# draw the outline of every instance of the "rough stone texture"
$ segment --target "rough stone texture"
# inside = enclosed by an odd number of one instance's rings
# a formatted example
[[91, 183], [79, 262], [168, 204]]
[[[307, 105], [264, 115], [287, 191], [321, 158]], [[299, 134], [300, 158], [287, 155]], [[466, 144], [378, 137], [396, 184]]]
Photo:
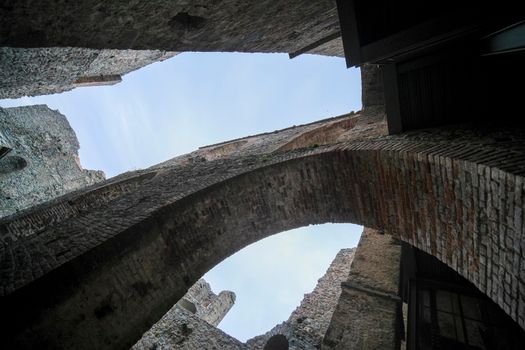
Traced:
[[324, 338], [322, 349], [339, 349], [343, 350], [360, 349], [371, 349], [392, 350], [399, 349], [400, 341], [399, 335], [401, 315], [401, 300], [398, 296], [401, 248], [400, 244], [389, 235], [381, 234], [371, 229], [365, 229], [361, 237], [347, 281], [342, 284], [342, 292], [328, 329]]
[[525, 162], [525, 133], [519, 129], [499, 128], [493, 125], [475, 129], [467, 125], [350, 141], [330, 145], [244, 156], [229, 155], [216, 160], [169, 164], [124, 175], [88, 190], [69, 195], [34, 210], [16, 216], [1, 224], [0, 284], [2, 319], [9, 320], [6, 330], [13, 336], [8, 340], [20, 347], [129, 347], [181, 297], [198, 278], [223, 259], [249, 244], [274, 233], [309, 224], [332, 222], [351, 222], [383, 230], [435, 256], [473, 283], [524, 328], [525, 318], [522, 254], [518, 248], [524, 244], [523, 205]]
[[235, 302], [235, 293], [231, 291], [222, 291], [217, 295], [213, 293], [209, 284], [205, 280], [201, 279], [190, 288], [184, 298], [185, 299], [191, 302], [195, 305], [197, 310], [195, 315], [207, 322], [215, 326], [217, 326], [231, 308]]
[[244, 344], [235, 338], [228, 335], [219, 329], [201, 319], [195, 315], [181, 307], [175, 307], [167, 314], [149, 331], [145, 334], [143, 338], [132, 347], [133, 350], [151, 349], [164, 350], [178, 349], [191, 350], [245, 350], [246, 348]]
[[[180, 301], [176, 304], [134, 345], [132, 349], [149, 349], [153, 348], [168, 349], [241, 349], [243, 344], [234, 338], [215, 328], [233, 305], [235, 301], [235, 294], [230, 291], [223, 291], [216, 295], [205, 280], [199, 279], [188, 291]], [[195, 306], [197, 312], [193, 313], [185, 308], [183, 301], [190, 302]]]
[[91, 0], [81, 2], [61, 2], [41, 0], [4, 6], [0, 14], [0, 46], [19, 47], [81, 47], [101, 49], [157, 49], [171, 51], [230, 51], [253, 52], [293, 52], [340, 30], [335, 0], [308, 1], [304, 0], [217, 0], [202, 2], [183, 0], [124, 1], [120, 0], [111, 1]]
[[42, 105], [22, 107], [4, 109], [0, 108], [0, 131], [1, 137], [12, 150], [8, 155], [0, 159], [0, 217], [4, 217], [15, 213], [20, 210], [49, 200], [74, 190], [85, 187], [104, 180], [104, 174], [99, 171], [83, 170], [80, 165], [78, 155], [79, 145], [74, 132], [63, 115]]
[[[69, 47], [29, 48], [22, 48], [0, 47], [0, 99], [57, 93], [73, 89], [73, 88], [87, 85], [80, 83], [88, 79], [95, 82], [90, 85], [107, 85], [103, 77], [110, 76], [117, 77], [125, 74], [154, 62], [161, 61], [173, 56], [177, 53], [157, 50], [99, 50]], [[113, 78], [111, 82], [116, 83], [119, 79]]]
[[341, 282], [345, 281], [349, 274], [352, 261], [354, 257], [355, 249], [344, 249], [339, 252], [323, 277], [319, 279], [318, 283], [315, 288], [311, 293], [306, 294], [300, 305], [293, 311], [288, 320], [278, 325], [265, 334], [251, 339], [246, 342], [248, 349], [263, 349], [268, 339], [275, 335], [280, 334], [284, 335], [288, 340], [290, 350], [311, 350], [320, 349], [321, 343], [324, 335], [327, 330], [341, 292]]
[[[121, 75], [156, 61], [160, 61], [173, 56], [175, 52], [188, 51], [293, 52], [340, 30], [335, 0], [308, 1], [304, 0], [257, 1], [233, 0], [216, 0], [200, 3], [184, 0], [157, 0], [142, 2], [92, 0], [80, 2], [62, 2], [41, 0], [2, 6], [0, 13], [0, 84], [0, 98], [12, 98], [61, 92], [72, 89], [79, 78], [99, 76]], [[343, 57], [342, 41], [335, 39], [309, 53]]]

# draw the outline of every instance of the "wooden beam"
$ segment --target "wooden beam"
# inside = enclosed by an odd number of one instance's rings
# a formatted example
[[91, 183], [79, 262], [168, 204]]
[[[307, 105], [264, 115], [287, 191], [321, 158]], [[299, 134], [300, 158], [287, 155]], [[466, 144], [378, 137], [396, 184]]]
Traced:
[[390, 135], [400, 133], [403, 131], [402, 119], [401, 114], [399, 97], [397, 64], [393, 63], [383, 65], [383, 78], [385, 102], [385, 107], [387, 118], [388, 131]]
[[339, 18], [346, 63], [348, 68], [355, 66], [361, 65], [361, 47], [359, 37], [354, 0], [337, 0], [337, 6]]
[[335, 39], [340, 37], [342, 32], [338, 31], [334, 33], [333, 33], [302, 48], [292, 53], [289, 53], [289, 58], [292, 59], [300, 55], [308, 52], [314, 49]]
[[369, 44], [361, 48], [361, 61], [369, 63], [385, 63], [392, 62], [400, 57], [454, 40], [468, 35], [481, 29], [481, 23], [476, 16], [457, 13], [456, 14], [439, 18], [423, 23]]

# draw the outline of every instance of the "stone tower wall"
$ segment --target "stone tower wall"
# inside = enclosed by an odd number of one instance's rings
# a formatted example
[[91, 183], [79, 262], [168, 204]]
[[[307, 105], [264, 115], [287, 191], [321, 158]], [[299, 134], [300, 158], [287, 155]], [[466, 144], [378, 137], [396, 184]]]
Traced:
[[221, 291], [218, 295], [213, 292], [209, 284], [204, 279], [200, 279], [191, 287], [183, 298], [194, 304], [196, 308], [196, 316], [213, 325], [217, 326], [220, 322], [223, 319], [234, 304], [236, 296], [232, 291]]
[[82, 169], [79, 162], [78, 153], [79, 146], [78, 141], [65, 116], [43, 105], [0, 109], [0, 132], [7, 145], [13, 150], [0, 160], [0, 218], [13, 214], [18, 211], [52, 199], [68, 192], [88, 186], [105, 179], [103, 172]]

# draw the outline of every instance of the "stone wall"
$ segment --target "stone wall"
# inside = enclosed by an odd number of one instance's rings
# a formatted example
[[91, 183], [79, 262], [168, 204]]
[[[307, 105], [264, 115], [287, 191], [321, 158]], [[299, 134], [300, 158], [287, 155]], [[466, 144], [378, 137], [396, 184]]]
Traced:
[[24, 48], [0, 47], [0, 99], [49, 94], [70, 90], [76, 87], [114, 84], [120, 82], [121, 76], [151, 63], [164, 60], [175, 55], [177, 53], [157, 50], [100, 50], [70, 47]]
[[94, 171], [82, 169], [78, 156], [79, 145], [74, 132], [71, 128], [65, 116], [42, 105], [0, 109], [0, 133], [5, 141], [12, 150], [8, 155], [0, 159], [0, 217], [7, 216], [40, 203], [45, 202], [71, 191], [85, 187], [104, 180], [104, 174], [100, 171]]
[[342, 283], [342, 291], [328, 329], [324, 338], [322, 348], [324, 350], [358, 350], [365, 349], [394, 350], [399, 349], [400, 344], [401, 316], [401, 300], [399, 296], [399, 285], [401, 246], [394, 238], [370, 229], [365, 229], [361, 237], [347, 280]]
[[320, 278], [314, 290], [310, 293], [306, 294], [300, 305], [293, 311], [288, 320], [276, 326], [266, 333], [251, 339], [246, 342], [247, 348], [251, 350], [263, 349], [269, 338], [280, 333], [287, 338], [291, 350], [315, 350], [320, 348], [323, 337], [327, 329], [331, 319], [341, 292], [341, 284], [348, 276], [353, 258], [354, 258], [355, 248], [351, 249], [343, 249], [337, 254], [324, 276]]
[[[330, 222], [351, 222], [383, 230], [435, 256], [473, 283], [496, 302], [524, 328], [525, 312], [521, 285], [522, 255], [516, 248], [524, 242], [523, 213], [525, 134], [518, 129], [500, 128], [494, 125], [479, 127], [465, 125], [345, 142], [323, 146], [249, 155], [230, 155], [216, 160], [181, 163], [175, 162], [128, 174], [103, 184], [109, 190], [134, 179], [142, 179], [133, 190], [98, 204], [96, 190], [80, 192], [6, 221], [0, 227], [2, 238], [20, 235], [17, 241], [5, 239], [0, 249], [0, 283], [2, 318], [7, 319], [13, 342], [29, 345], [45, 340], [55, 347], [124, 347], [139, 336], [174, 304], [198, 278], [223, 259], [249, 244], [274, 233], [310, 224]], [[63, 219], [56, 215], [58, 209], [75, 208], [87, 202], [85, 209]], [[28, 229], [39, 233], [22, 236]]]
[[[161, 61], [183, 51], [256, 52], [294, 52], [308, 45], [339, 31], [339, 24], [335, 0], [308, 1], [304, 0], [269, 1], [219, 0], [209, 1], [204, 4], [183, 0], [170, 1], [157, 0], [131, 4], [125, 0], [111, 1], [90, 0], [79, 3], [41, 0], [3, 7], [0, 13], [0, 21], [3, 25], [0, 29], [0, 99], [55, 93], [69, 90], [78, 86], [106, 85], [119, 82], [121, 75], [156, 61]], [[343, 57], [342, 41], [337, 38], [310, 53]]]
[[[0, 46], [17, 47], [80, 47], [100, 49], [156, 49], [170, 51], [294, 52], [310, 44], [339, 31], [339, 22], [335, 0], [310, 1], [306, 0], [217, 0], [202, 2], [183, 0], [155, 0], [130, 4], [127, 0], [104, 1], [98, 0], [88, 0], [81, 3], [41, 0], [5, 6], [0, 14], [0, 22], [4, 24], [0, 29]], [[334, 39], [332, 45], [339, 49], [340, 41]]]
[[[193, 350], [208, 349], [239, 349], [244, 348], [242, 343], [218, 329], [216, 327], [235, 303], [235, 294], [231, 291], [222, 291], [217, 295], [213, 293], [208, 283], [203, 279], [199, 279], [188, 291], [180, 301], [176, 304], [148, 331], [142, 337], [133, 347], [133, 349], [189, 349]], [[190, 303], [196, 309], [192, 310], [186, 303]]]
[[217, 295], [213, 293], [209, 284], [205, 280], [201, 279], [191, 287], [183, 298], [193, 303], [196, 307], [196, 311], [195, 315], [212, 325], [217, 326], [223, 318], [224, 318], [235, 302], [235, 293], [231, 291], [222, 291]]

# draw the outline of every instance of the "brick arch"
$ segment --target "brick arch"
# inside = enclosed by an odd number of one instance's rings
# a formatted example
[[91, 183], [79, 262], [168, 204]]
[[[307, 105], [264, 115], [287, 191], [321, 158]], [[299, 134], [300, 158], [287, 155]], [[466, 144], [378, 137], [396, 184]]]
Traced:
[[469, 280], [495, 301], [524, 328], [524, 318], [521, 246], [525, 244], [523, 237], [524, 151], [523, 139], [507, 131], [504, 137], [469, 130], [435, 130], [281, 153], [229, 158], [182, 167], [159, 167], [154, 178], [106, 206], [50, 227], [41, 233], [3, 247], [0, 264], [3, 319], [12, 319], [9, 330], [20, 345], [47, 347], [128, 347], [154, 322], [177, 301], [198, 278], [223, 259], [249, 244], [272, 234], [304, 225], [331, 222], [351, 222], [383, 230], [437, 257]]

